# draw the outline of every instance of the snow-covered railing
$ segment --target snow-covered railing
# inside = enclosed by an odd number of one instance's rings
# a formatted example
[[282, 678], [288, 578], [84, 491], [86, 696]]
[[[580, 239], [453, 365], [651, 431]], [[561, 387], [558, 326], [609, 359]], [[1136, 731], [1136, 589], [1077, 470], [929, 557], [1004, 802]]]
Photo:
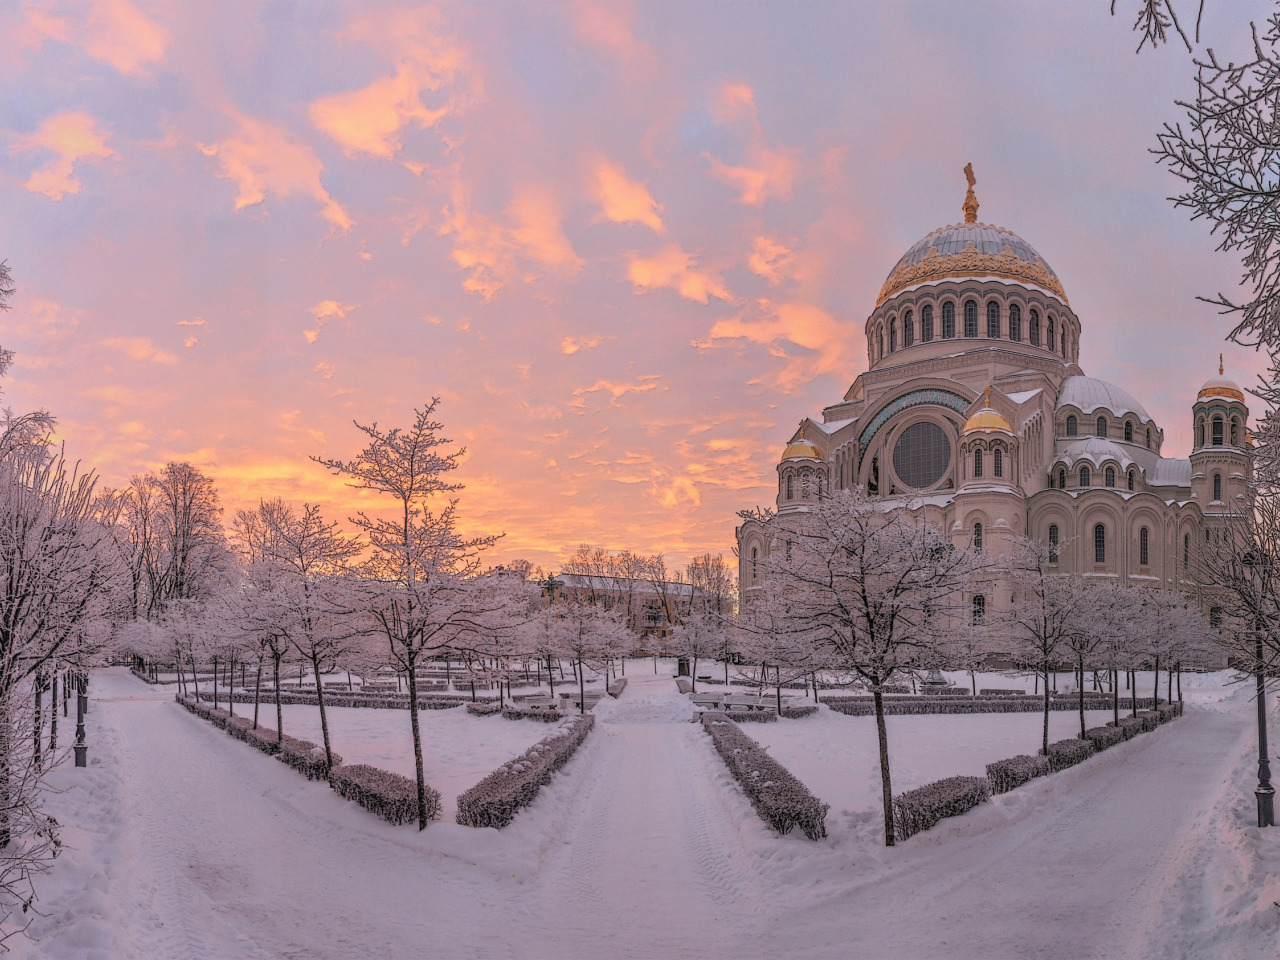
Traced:
[[458, 796], [456, 822], [462, 826], [503, 828], [512, 821], [519, 809], [531, 802], [556, 771], [566, 763], [594, 727], [594, 715], [577, 715], [564, 720], [560, 727], [523, 754], [497, 769]]
[[762, 819], [781, 833], [785, 834], [798, 825], [807, 838], [814, 840], [826, 837], [825, 818], [829, 806], [818, 799], [795, 777], [746, 734], [724, 713], [706, 712], [701, 715], [702, 726], [709, 734], [716, 749]]
[[943, 819], [963, 814], [989, 798], [993, 789], [987, 777], [958, 776], [944, 779], [904, 793], [893, 800], [894, 838], [901, 840], [928, 829]]
[[[356, 764], [334, 767], [329, 776], [329, 784], [340, 796], [356, 802], [384, 820], [396, 825], [418, 821], [417, 787], [414, 780], [368, 765]], [[439, 819], [441, 807], [441, 794], [429, 786], [424, 789], [428, 820]]]

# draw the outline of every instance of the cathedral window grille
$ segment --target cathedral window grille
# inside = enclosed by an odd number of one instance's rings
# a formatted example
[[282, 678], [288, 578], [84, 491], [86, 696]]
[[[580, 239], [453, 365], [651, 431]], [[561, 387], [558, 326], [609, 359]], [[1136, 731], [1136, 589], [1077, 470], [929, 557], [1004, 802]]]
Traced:
[[1020, 307], [1015, 304], [1010, 306], [1009, 311], [1009, 339], [1012, 341], [1020, 342], [1022, 338], [1021, 333], [1021, 314]]
[[1221, 474], [1215, 473], [1213, 476], [1213, 501], [1221, 501], [1222, 497], [1222, 489]]
[[1067, 333], [1064, 327], [1061, 333], [1061, 354], [1065, 359], [1067, 356]]
[[1209, 616], [1209, 622], [1211, 627], [1215, 629], [1221, 629], [1223, 622], [1222, 608], [1215, 606], [1210, 609]]
[[752, 581], [756, 581], [758, 574], [758, 548], [753, 547], [751, 553], [751, 577]]
[[1182, 566], [1184, 571], [1187, 571], [1189, 567], [1189, 558], [1190, 538], [1189, 534], [1184, 534], [1183, 551]]
[[955, 303], [948, 301], [942, 305], [942, 338], [947, 339], [954, 338], [956, 334], [955, 327]]
[[1212, 423], [1212, 446], [1222, 446], [1224, 433], [1223, 426], [1223, 419], [1219, 416], [1214, 416]]
[[793, 476], [789, 474], [786, 478], [785, 487], [785, 496], [788, 501], [794, 498], [794, 488], [793, 484], [794, 480]]
[[993, 450], [993, 475], [998, 478], [1003, 477], [1003, 452], [999, 449]]
[[1096, 423], [1096, 437], [1105, 438], [1108, 436], [1108, 423], [1106, 417], [1098, 417]]
[[997, 340], [1000, 336], [1000, 310], [998, 302], [992, 301], [987, 304], [987, 337]]
[[1093, 530], [1094, 540], [1095, 563], [1103, 565], [1106, 561], [1106, 531], [1104, 525], [1100, 523], [1095, 525]]
[[1051, 524], [1048, 531], [1049, 545], [1049, 563], [1058, 563], [1059, 529], [1056, 524]]
[[1088, 466], [1082, 466], [1080, 469], [1080, 487], [1086, 488], [1091, 486], [1091, 474]]
[[1058, 485], [1059, 489], [1066, 489], [1066, 473], [1065, 469], [1060, 469], [1058, 473]]
[[1149, 533], [1148, 528], [1144, 526], [1139, 530], [1139, 562], [1140, 566], [1149, 566]]
[[914, 342], [914, 318], [912, 310], [905, 311], [903, 319], [903, 348], [911, 347]]
[[1107, 467], [1105, 471], [1105, 486], [1111, 488], [1115, 488], [1115, 470], [1111, 467]]
[[1146, 435], [1145, 442], [1147, 449], [1151, 449], [1151, 431], [1149, 427], [1146, 430]]
[[981, 522], [976, 522], [973, 527], [973, 545], [975, 550], [983, 550], [983, 528]]
[[877, 336], [877, 359], [883, 358], [884, 353], [884, 340], [883, 329], [879, 329]]
[[984, 595], [978, 594], [973, 597], [972, 604], [972, 625], [979, 625], [985, 622], [986, 610], [986, 599]]
[[965, 302], [964, 307], [964, 336], [968, 338], [978, 337], [977, 305], [975, 301], [971, 300]]
[[1047, 330], [1046, 349], [1053, 351], [1055, 343], [1055, 320], [1051, 315], [1048, 319]]
[[934, 335], [933, 312], [933, 307], [927, 305], [922, 308], [921, 317], [921, 342], [928, 342], [932, 341]]
[[1069, 415], [1066, 420], [1066, 435], [1069, 437], [1073, 437], [1077, 436], [1078, 426], [1077, 418], [1073, 415]]
[[1032, 346], [1040, 347], [1040, 318], [1037, 310], [1032, 309], [1029, 314], [1029, 339]]
[[983, 477], [983, 451], [979, 449], [974, 451], [974, 477], [979, 478]]
[[888, 332], [888, 344], [889, 352], [891, 353], [895, 351], [897, 347], [896, 326], [896, 320], [891, 319], [889, 323]]
[[1129, 470], [1127, 477], [1127, 488], [1130, 492], [1135, 490], [1135, 471]]
[[1124, 425], [1124, 440], [1127, 442], [1132, 442], [1133, 438], [1133, 425], [1131, 421], [1126, 421]]

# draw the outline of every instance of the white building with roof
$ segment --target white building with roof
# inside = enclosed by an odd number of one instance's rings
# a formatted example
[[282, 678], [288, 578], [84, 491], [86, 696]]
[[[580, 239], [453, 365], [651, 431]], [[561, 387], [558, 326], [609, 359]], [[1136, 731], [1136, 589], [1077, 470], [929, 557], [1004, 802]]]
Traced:
[[[1241, 388], [1219, 372], [1200, 389], [1190, 406], [1194, 443], [1188, 459], [1164, 457], [1165, 433], [1138, 400], [1117, 385], [1086, 376], [1078, 364], [1081, 325], [1056, 274], [1030, 244], [1004, 228], [979, 223], [971, 178], [962, 223], [935, 230], [913, 245], [891, 270], [865, 323], [869, 369], [857, 377], [841, 399], [800, 424], [778, 463], [777, 511], [792, 512], [823, 492], [862, 486], [870, 496], [909, 499], [959, 541], [997, 550], [1000, 540], [1025, 534], [1051, 545], [1061, 571], [1176, 588], [1189, 582], [1192, 545], [1206, 534], [1207, 521], [1241, 503], [1250, 471], [1248, 413]], [[748, 520], [737, 529], [741, 592], [748, 598], [770, 547], [767, 526]]]

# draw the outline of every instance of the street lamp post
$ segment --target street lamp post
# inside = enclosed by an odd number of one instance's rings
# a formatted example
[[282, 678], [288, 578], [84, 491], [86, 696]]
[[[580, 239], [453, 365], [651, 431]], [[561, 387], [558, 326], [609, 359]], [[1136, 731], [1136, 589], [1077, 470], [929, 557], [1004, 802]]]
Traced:
[[75, 767], [87, 767], [87, 750], [84, 717], [87, 710], [87, 674], [79, 673], [77, 677], [77, 715], [76, 738], [74, 749]]
[[1259, 757], [1258, 770], [1259, 781], [1255, 791], [1257, 802], [1258, 826], [1261, 828], [1275, 826], [1274, 803], [1275, 789], [1271, 786], [1267, 738], [1265, 672], [1263, 662], [1263, 651], [1261, 635], [1259, 632], [1255, 637], [1257, 712]]

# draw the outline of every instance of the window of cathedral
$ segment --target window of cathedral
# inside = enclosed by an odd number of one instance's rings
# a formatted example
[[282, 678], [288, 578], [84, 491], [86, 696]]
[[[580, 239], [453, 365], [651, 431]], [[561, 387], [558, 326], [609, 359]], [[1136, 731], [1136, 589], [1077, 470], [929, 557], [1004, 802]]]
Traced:
[[998, 478], [1003, 478], [1003, 451], [996, 448], [993, 452], [993, 475]]
[[1066, 490], [1066, 473], [1065, 469], [1060, 469], [1058, 473], [1058, 488]]
[[921, 342], [928, 342], [932, 341], [934, 334], [933, 307], [929, 305], [922, 307], [921, 316]]
[[1132, 442], [1133, 436], [1133, 425], [1131, 421], [1126, 420], [1124, 426], [1124, 440], [1127, 442]]
[[1080, 469], [1080, 487], [1086, 488], [1091, 486], [1091, 474], [1088, 466], [1082, 466]]
[[794, 475], [788, 474], [785, 481], [785, 497], [788, 501], [794, 498]]
[[1197, 421], [1196, 434], [1196, 445], [1202, 447], [1205, 443], [1205, 422], [1203, 418], [1201, 418]]
[[975, 478], [979, 478], [983, 477], [983, 452], [980, 448], [974, 451], [974, 470], [973, 475]]
[[1108, 423], [1106, 418], [1101, 416], [1097, 418], [1096, 425], [1096, 436], [1105, 439], [1108, 435]]
[[916, 489], [925, 489], [931, 487], [941, 479], [951, 461], [951, 445], [946, 433], [937, 423], [923, 419], [907, 427], [898, 439], [893, 449], [893, 468], [898, 477], [906, 486]]
[[1215, 473], [1213, 476], [1213, 495], [1212, 499], [1216, 502], [1221, 501], [1222, 497], [1222, 489], [1221, 474]]
[[942, 338], [949, 339], [955, 337], [955, 304], [951, 300], [942, 305]]
[[1009, 309], [1009, 340], [1019, 342], [1021, 341], [1021, 314], [1020, 307], [1016, 304], [1012, 304]]
[[979, 625], [985, 622], [986, 610], [986, 599], [984, 595], [978, 594], [973, 597], [972, 606], [972, 625]]
[[1104, 525], [1100, 523], [1095, 525], [1093, 533], [1094, 539], [1095, 563], [1103, 565], [1106, 561], [1106, 533]]
[[1189, 566], [1189, 558], [1190, 538], [1189, 534], [1184, 534], [1182, 566], [1184, 571], [1187, 571]]
[[1061, 333], [1061, 354], [1065, 359], [1067, 356], [1067, 334], [1065, 326]]
[[999, 303], [992, 301], [987, 304], [987, 337], [994, 339], [1000, 339], [1000, 312]]
[[757, 580], [758, 574], [758, 547], [753, 547], [751, 551], [751, 578], [753, 582]]
[[1224, 426], [1222, 416], [1215, 416], [1212, 421], [1212, 446], [1223, 446]]
[[1209, 622], [1211, 627], [1215, 629], [1220, 629], [1223, 624], [1223, 619], [1222, 608], [1216, 606], [1210, 608], [1209, 615]]
[[1148, 528], [1144, 526], [1139, 530], [1139, 562], [1140, 566], [1149, 566], [1149, 533]]
[[1129, 470], [1127, 478], [1127, 488], [1130, 492], [1135, 490], [1135, 470]]
[[810, 477], [807, 473], [801, 476], [801, 494], [803, 499], [809, 499], [811, 495], [811, 488]]
[[1055, 341], [1055, 320], [1051, 315], [1048, 319], [1047, 331], [1046, 348], [1051, 351], [1054, 349]]
[[1105, 482], [1105, 486], [1109, 488], [1115, 488], [1115, 470], [1111, 467], [1107, 467], [1104, 474]]
[[964, 335], [967, 339], [977, 337], [978, 333], [977, 312], [977, 306], [976, 301], [970, 300], [965, 302], [964, 307]]
[[983, 546], [983, 528], [981, 522], [976, 522], [973, 527], [973, 545], [976, 550], [982, 550]]
[[879, 490], [879, 464], [877, 455], [872, 458], [869, 473], [867, 485], [867, 490], [868, 494], [878, 494]]
[[1151, 449], [1151, 431], [1149, 427], [1146, 430], [1146, 445], [1147, 449]]
[[1233, 417], [1230, 424], [1230, 443], [1233, 447], [1238, 445], [1238, 439], [1239, 421]]
[[1040, 318], [1037, 310], [1032, 309], [1029, 314], [1029, 340], [1032, 346], [1040, 347]]
[[914, 319], [912, 310], [908, 310], [904, 313], [903, 320], [903, 348], [911, 347], [914, 342]]
[[1051, 524], [1048, 531], [1049, 545], [1049, 563], [1058, 563], [1059, 527], [1055, 524]]
[[896, 325], [896, 320], [891, 317], [888, 327], [888, 348], [890, 353], [894, 352], [897, 348]]
[[1073, 437], [1077, 436], [1078, 425], [1077, 418], [1073, 415], [1069, 415], [1066, 420], [1066, 435], [1069, 437]]

